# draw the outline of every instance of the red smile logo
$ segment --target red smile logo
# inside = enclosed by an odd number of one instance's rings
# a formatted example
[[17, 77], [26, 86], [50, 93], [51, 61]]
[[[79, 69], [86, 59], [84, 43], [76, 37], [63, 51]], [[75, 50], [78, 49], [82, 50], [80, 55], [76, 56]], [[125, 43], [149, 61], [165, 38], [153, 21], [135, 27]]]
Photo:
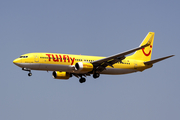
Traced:
[[[145, 56], [149, 56], [151, 54], [151, 50], [150, 49], [148, 53], [145, 53], [144, 49], [146, 48], [142, 48], [142, 50]], [[150, 48], [152, 48], [152, 45], [150, 45]]]

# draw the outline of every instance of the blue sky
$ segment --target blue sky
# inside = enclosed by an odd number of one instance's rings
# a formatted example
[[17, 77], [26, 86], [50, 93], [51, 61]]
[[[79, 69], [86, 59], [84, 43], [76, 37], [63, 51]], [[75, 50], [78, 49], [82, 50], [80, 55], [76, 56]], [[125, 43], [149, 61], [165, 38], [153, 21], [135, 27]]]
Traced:
[[[70, 120], [74, 119], [81, 120], [108, 120], [110, 119], [117, 120], [121, 119], [126, 120], [144, 120], [161, 119], [165, 120], [174, 119], [180, 119], [180, 93], [180, 82], [178, 78], [179, 70], [179, 58], [180, 6], [180, 2], [176, 0], [172, 1], [142, 0], [135, 1], [131, 0], [127, 1], [121, 1], [115, 0], [111, 1], [103, 0], [90, 1], [82, 0], [70, 1], [23, 0], [10, 1], [0, 0], [0, 52], [1, 56], [0, 83], [0, 119], [5, 120], [30, 120], [34, 119], [53, 120], [57, 120], [61, 119]], [[23, 54], [33, 52], [49, 52], [73, 54], [107, 56], [122, 52], [138, 46], [149, 31], [155, 32], [155, 38], [152, 59], [162, 57], [173, 54], [177, 56], [155, 64], [152, 68], [145, 71], [131, 74], [114, 76], [106, 75], [101, 75], [96, 81], [91, 77], [87, 77], [87, 82], [81, 85], [77, 78], [73, 77], [67, 81], [52, 79], [52, 72], [36, 71], [32, 71], [33, 77], [28, 77], [27, 72], [23, 71], [12, 63], [13, 60]]]

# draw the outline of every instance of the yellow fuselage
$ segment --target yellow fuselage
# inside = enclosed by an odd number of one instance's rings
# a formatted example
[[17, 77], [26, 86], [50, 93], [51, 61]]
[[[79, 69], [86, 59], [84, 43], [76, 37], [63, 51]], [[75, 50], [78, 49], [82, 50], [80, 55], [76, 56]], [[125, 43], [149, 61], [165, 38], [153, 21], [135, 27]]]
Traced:
[[[79, 73], [79, 71], [74, 70], [74, 65], [78, 62], [83, 62], [92, 63], [92, 62], [106, 57], [93, 56], [79, 55], [68, 54], [50, 53], [29, 53], [23, 55], [19, 58], [15, 59], [13, 62], [18, 66], [22, 68], [28, 68], [31, 70], [37, 70], [56, 71], [64, 71], [74, 73]], [[112, 66], [107, 66], [105, 70], [101, 72], [103, 73], [101, 74], [123, 74], [130, 73], [138, 71], [142, 71], [148, 68], [152, 67], [152, 65], [146, 66], [148, 65], [144, 65], [144, 61], [139, 60], [129, 59], [127, 56], [125, 59], [120, 62], [117, 63]]]

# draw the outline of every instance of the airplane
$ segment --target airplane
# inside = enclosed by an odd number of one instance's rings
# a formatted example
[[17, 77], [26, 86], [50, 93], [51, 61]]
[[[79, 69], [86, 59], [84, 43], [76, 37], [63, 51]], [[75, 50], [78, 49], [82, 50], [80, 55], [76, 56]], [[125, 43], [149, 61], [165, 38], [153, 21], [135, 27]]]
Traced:
[[116, 75], [125, 74], [136, 72], [140, 71], [141, 72], [153, 66], [153, 64], [163, 60], [175, 56], [173, 55], [172, 55], [152, 60], [151, 59], [155, 32], [149, 32], [144, 39], [140, 45], [140, 46], [130, 50], [120, 53], [107, 57], [94, 56], [80, 55], [69, 54], [53, 53], [30, 53], [22, 55], [18, 58], [13, 61], [14, 64], [20, 67], [25, 71], [29, 71], [28, 76], [32, 76], [31, 70], [35, 70], [52, 71], [52, 75], [54, 79], [59, 79], [66, 80], [73, 76], [80, 78], [78, 82], [82, 83], [86, 82], [86, 76], [90, 76], [93, 75], [93, 78], [97, 78], [102, 74]]

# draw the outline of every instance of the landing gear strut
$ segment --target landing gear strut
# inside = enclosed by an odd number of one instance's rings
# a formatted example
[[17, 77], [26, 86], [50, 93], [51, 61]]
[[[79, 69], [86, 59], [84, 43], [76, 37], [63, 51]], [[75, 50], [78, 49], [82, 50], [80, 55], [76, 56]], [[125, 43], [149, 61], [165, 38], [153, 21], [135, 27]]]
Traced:
[[86, 79], [82, 77], [79, 79], [80, 84], [81, 83], [87, 82], [86, 81]]

